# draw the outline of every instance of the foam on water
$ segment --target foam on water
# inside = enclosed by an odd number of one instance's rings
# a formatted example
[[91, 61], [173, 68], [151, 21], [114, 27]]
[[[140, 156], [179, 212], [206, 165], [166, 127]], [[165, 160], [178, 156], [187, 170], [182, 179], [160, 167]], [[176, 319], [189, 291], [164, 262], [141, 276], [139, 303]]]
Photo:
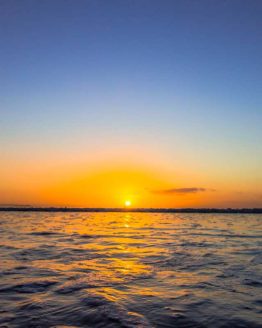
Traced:
[[262, 215], [212, 214], [180, 214], [126, 213], [30, 213], [3, 212], [0, 215], [0, 252], [1, 256], [0, 277], [0, 327], [65, 327], [225, 327], [262, 327]]

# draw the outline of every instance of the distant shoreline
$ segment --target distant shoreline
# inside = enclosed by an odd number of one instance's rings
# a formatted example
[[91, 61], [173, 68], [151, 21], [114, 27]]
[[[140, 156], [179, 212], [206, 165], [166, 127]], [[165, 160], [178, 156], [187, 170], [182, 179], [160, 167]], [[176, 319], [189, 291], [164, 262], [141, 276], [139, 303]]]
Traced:
[[262, 214], [262, 208], [85, 208], [63, 207], [0, 207], [1, 212], [5, 211], [28, 212], [124, 212], [147, 213], [222, 213], [251, 214]]

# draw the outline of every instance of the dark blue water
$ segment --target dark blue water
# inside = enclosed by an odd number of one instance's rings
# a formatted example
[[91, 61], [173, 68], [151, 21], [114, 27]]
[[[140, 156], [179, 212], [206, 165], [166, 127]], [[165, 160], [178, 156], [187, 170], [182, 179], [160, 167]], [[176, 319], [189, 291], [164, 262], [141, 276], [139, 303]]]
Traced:
[[29, 213], [1, 212], [0, 217], [0, 327], [215, 327], [262, 327], [262, 215], [207, 214], [97, 213]]

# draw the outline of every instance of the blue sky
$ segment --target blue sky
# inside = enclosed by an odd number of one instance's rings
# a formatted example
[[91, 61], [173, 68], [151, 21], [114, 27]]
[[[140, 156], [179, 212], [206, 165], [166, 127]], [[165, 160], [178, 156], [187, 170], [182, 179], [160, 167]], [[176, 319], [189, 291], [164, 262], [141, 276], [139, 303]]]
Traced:
[[78, 146], [84, 150], [98, 142], [100, 148], [111, 149], [118, 143], [135, 147], [141, 143], [152, 149], [156, 148], [166, 153], [169, 162], [195, 161], [196, 167], [208, 165], [221, 168], [227, 158], [230, 168], [227, 175], [232, 175], [243, 165], [243, 173], [261, 183], [262, 147], [261, 67], [262, 49], [262, 1], [186, 1], [156, 1], [150, 0], [94, 1], [84, 0], [25, 1], [1, 1], [0, 8], [0, 86], [1, 113], [0, 128], [0, 145], [5, 157], [5, 164], [16, 159], [22, 162], [22, 153], [39, 154], [39, 148], [48, 156], [54, 149], [72, 153]]

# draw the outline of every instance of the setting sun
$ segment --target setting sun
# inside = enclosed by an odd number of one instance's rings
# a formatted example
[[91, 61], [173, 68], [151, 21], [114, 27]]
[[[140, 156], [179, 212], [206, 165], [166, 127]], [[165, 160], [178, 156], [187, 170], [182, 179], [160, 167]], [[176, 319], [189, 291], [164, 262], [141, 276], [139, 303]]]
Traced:
[[131, 201], [130, 200], [126, 200], [125, 203], [126, 208], [127, 207], [131, 206]]

